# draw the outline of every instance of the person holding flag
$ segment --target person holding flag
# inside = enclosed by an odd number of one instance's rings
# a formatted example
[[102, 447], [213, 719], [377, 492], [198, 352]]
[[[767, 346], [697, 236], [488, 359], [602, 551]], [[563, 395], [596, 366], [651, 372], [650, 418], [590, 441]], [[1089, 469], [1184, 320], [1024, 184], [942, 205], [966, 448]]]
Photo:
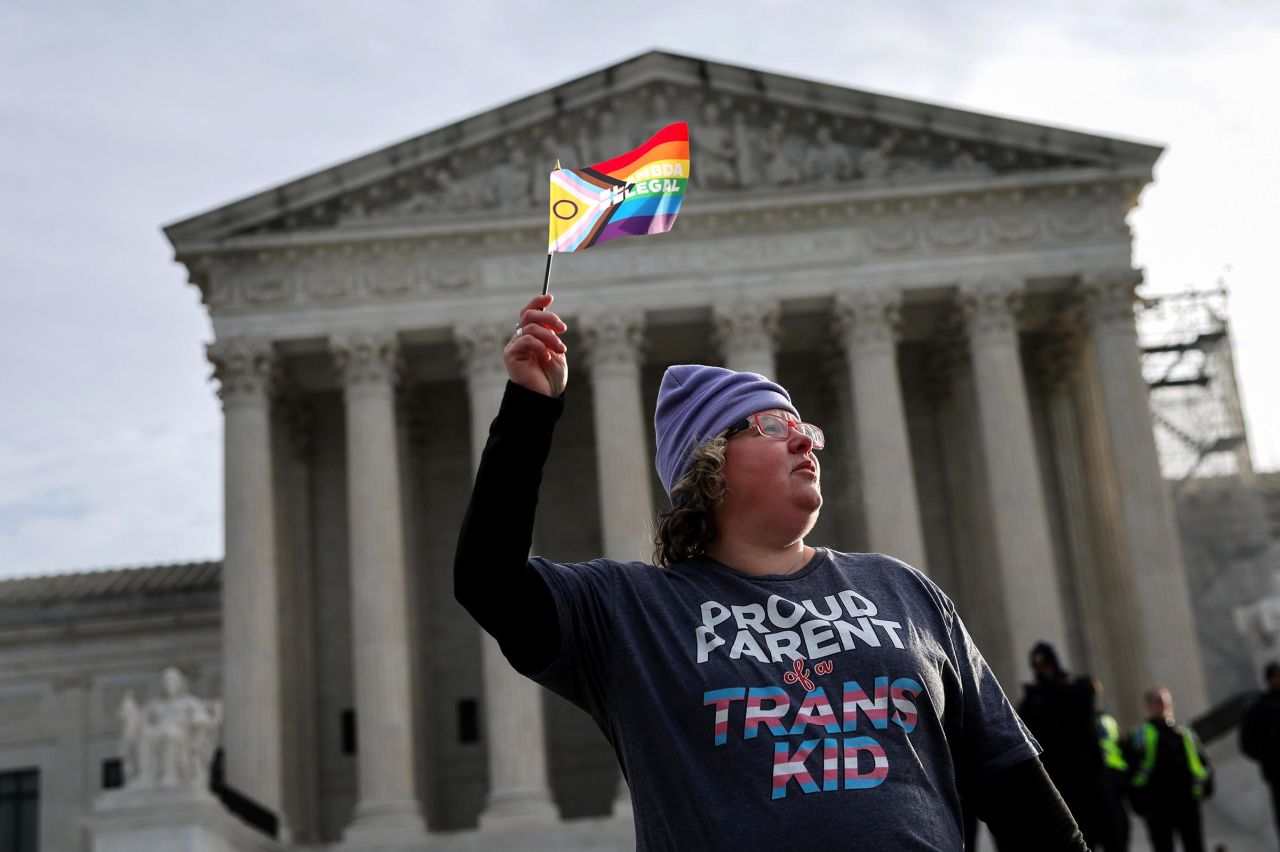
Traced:
[[663, 376], [655, 414], [656, 468], [672, 506], [659, 516], [654, 564], [597, 560], [567, 565], [529, 554], [540, 483], [568, 385], [567, 327], [545, 293], [526, 303], [503, 356], [509, 380], [479, 464], [454, 560], [455, 597], [496, 641], [514, 668], [587, 711], [610, 740], [631, 790], [638, 849], [961, 849], [964, 843], [961, 795], [1006, 849], [1086, 850], [1078, 828], [1037, 758], [1038, 745], [1019, 720], [947, 597], [920, 572], [886, 555], [837, 552], [805, 543], [822, 507], [820, 452], [826, 445], [823, 430], [802, 420], [786, 389], [763, 376], [701, 365], [673, 365]]

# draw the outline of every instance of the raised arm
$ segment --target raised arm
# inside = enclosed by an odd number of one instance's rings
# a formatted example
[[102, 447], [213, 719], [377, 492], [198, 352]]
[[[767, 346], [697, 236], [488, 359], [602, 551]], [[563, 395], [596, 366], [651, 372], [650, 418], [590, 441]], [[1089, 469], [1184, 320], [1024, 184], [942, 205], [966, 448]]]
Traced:
[[557, 315], [547, 309], [553, 297], [537, 296], [521, 311], [519, 330], [506, 345], [503, 355], [509, 379], [499, 413], [491, 425], [456, 549], [454, 571], [455, 597], [487, 632], [494, 636], [515, 668], [530, 674], [548, 666], [559, 653], [560, 643], [555, 607], [544, 581], [528, 563], [539, 487], [555, 424], [563, 410], [562, 396], [567, 380], [567, 349], [558, 336], [567, 328]]

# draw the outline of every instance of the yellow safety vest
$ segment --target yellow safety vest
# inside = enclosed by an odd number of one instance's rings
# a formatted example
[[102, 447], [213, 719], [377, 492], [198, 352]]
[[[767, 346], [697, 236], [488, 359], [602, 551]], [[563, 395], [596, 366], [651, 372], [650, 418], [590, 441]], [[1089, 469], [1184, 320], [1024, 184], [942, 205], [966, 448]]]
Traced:
[[[1132, 779], [1133, 786], [1138, 789], [1147, 785], [1155, 766], [1158, 729], [1153, 722], [1144, 722], [1134, 730], [1135, 745], [1142, 747], [1142, 760]], [[1192, 795], [1198, 799], [1202, 797], [1209, 774], [1199, 756], [1196, 742], [1189, 729], [1181, 728], [1181, 736], [1188, 765], [1193, 781]]]
[[1127, 773], [1128, 766], [1119, 743], [1119, 730], [1118, 725], [1114, 717], [1106, 713], [1100, 713], [1097, 720], [1099, 731], [1099, 742], [1107, 768]]

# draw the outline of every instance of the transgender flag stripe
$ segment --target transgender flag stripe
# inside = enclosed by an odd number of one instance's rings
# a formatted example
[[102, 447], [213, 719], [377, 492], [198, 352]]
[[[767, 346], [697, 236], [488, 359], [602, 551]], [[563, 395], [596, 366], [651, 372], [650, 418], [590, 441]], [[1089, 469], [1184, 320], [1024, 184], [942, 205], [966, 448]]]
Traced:
[[[845, 778], [845, 789], [864, 789], [877, 786], [883, 782], [889, 771], [889, 763], [881, 746], [871, 737], [859, 737], [846, 740], [844, 744]], [[867, 751], [873, 756], [873, 768], [868, 774], [859, 774], [858, 751]]]
[[728, 688], [704, 693], [704, 706], [715, 706], [716, 710], [714, 720], [714, 742], [717, 746], [725, 744], [727, 738], [729, 707], [732, 701], [744, 699], [745, 693], [745, 688]]
[[772, 798], [777, 799], [786, 797], [788, 781], [795, 780], [805, 794], [820, 792], [819, 788], [805, 766], [805, 761], [821, 741], [815, 739], [805, 741], [798, 747], [794, 755], [788, 755], [788, 745], [783, 742], [775, 742]]

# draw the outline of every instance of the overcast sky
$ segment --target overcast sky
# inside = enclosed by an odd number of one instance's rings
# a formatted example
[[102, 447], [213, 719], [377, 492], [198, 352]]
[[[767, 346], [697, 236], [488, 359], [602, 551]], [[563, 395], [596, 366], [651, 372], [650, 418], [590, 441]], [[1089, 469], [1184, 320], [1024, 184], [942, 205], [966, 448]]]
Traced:
[[0, 0], [0, 440], [0, 576], [221, 557], [221, 418], [202, 348], [212, 335], [205, 313], [159, 230], [160, 226], [541, 89], [655, 47], [802, 77], [1162, 144], [1167, 149], [1135, 215], [1135, 262], [1148, 271], [1148, 293], [1210, 286], [1229, 265], [1233, 330], [1256, 465], [1280, 469], [1280, 386], [1271, 373], [1280, 360], [1280, 255], [1276, 253], [1280, 126], [1274, 84], [1280, 77], [1280, 3], [1258, 2], [884, 3], [740, 0], [731, 3], [425, 2], [35, 2]]

